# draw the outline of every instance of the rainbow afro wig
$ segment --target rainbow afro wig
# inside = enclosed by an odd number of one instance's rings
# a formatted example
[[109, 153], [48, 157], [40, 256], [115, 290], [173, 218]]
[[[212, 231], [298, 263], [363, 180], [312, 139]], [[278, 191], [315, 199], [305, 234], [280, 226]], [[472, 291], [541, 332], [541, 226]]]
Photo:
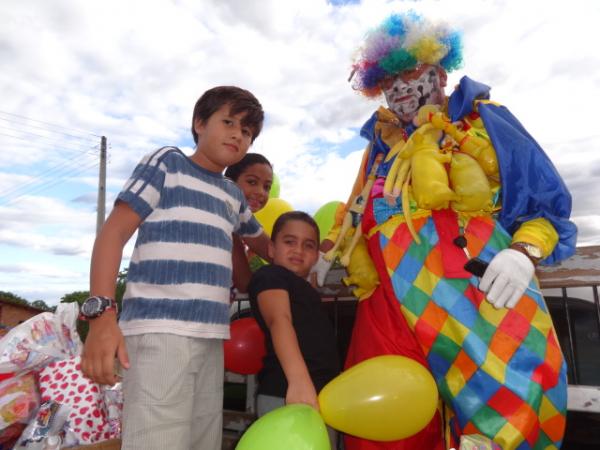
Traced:
[[364, 42], [353, 65], [352, 86], [370, 98], [381, 94], [380, 81], [403, 71], [414, 69], [420, 64], [438, 65], [448, 72], [459, 68], [462, 63], [462, 36], [460, 32], [449, 28], [443, 24], [434, 24], [414, 12], [398, 14], [393, 14], [383, 21], [379, 26], [368, 33]]

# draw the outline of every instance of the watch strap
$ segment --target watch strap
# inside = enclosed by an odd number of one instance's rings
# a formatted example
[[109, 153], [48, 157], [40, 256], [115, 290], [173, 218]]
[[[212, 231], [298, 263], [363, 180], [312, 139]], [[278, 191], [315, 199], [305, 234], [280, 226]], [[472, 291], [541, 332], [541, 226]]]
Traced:
[[82, 311], [82, 307], [80, 310], [79, 319], [85, 321], [96, 318], [102, 315], [105, 311], [113, 309], [118, 314], [118, 307], [117, 303], [113, 298], [104, 296], [92, 296], [87, 298], [84, 302], [84, 304], [91, 299], [99, 299], [101, 302], [101, 306], [97, 313], [93, 315], [85, 315]]
[[515, 242], [510, 245], [511, 249], [518, 251], [522, 253], [530, 259], [535, 266], [543, 259], [541, 249], [535, 245], [524, 242]]

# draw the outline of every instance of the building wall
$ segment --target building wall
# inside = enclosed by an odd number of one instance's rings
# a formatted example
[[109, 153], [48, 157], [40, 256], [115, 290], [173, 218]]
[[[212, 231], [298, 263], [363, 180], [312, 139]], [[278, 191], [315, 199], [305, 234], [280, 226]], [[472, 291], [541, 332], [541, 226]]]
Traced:
[[28, 319], [42, 312], [42, 311], [36, 309], [12, 304], [3, 302], [0, 302], [0, 324], [11, 328]]

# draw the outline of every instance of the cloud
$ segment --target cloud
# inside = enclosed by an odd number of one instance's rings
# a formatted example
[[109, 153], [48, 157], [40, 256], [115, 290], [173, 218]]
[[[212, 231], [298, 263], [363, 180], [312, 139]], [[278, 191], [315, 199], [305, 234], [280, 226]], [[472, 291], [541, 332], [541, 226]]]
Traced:
[[[449, 90], [464, 73], [492, 86], [492, 98], [507, 105], [544, 148], [572, 191], [574, 217], [580, 228], [580, 243], [600, 243], [598, 224], [600, 211], [594, 200], [600, 196], [596, 152], [600, 143], [596, 122], [595, 100], [600, 94], [600, 60], [593, 37], [600, 17], [600, 8], [595, 1], [572, 1], [568, 7], [560, 3], [533, 1], [480, 2], [473, 0], [411, 2], [371, 0], [340, 5], [321, 0], [251, 2], [239, 0], [120, 1], [114, 0], [75, 2], [60, 0], [52, 2], [7, 0], [0, 3], [0, 88], [3, 94], [0, 120], [0, 242], [12, 250], [38, 249], [40, 255], [71, 255], [78, 265], [89, 259], [95, 233], [98, 149], [101, 135], [108, 138], [107, 209], [142, 156], [163, 145], [180, 145], [188, 155], [194, 149], [189, 129], [194, 102], [208, 87], [224, 84], [237, 84], [254, 92], [265, 107], [267, 122], [252, 151], [264, 153], [274, 164], [281, 181], [281, 196], [297, 208], [313, 211], [329, 200], [347, 200], [365, 142], [357, 138], [358, 130], [380, 103], [354, 93], [347, 82], [353, 55], [365, 32], [393, 11], [413, 9], [458, 25], [464, 29], [465, 67], [449, 76]], [[14, 289], [31, 284], [24, 278], [8, 282]], [[38, 120], [23, 121], [2, 111]], [[6, 255], [1, 255], [0, 266], [9, 267]], [[87, 285], [87, 273], [75, 285]], [[131, 252], [132, 240], [123, 254]]]
[[51, 305], [55, 305], [63, 295], [78, 290], [87, 290], [87, 267], [82, 266], [80, 270], [74, 270], [61, 268], [51, 263], [13, 263], [9, 264], [0, 264], [0, 284], [6, 287], [5, 289], [29, 300], [43, 299]]

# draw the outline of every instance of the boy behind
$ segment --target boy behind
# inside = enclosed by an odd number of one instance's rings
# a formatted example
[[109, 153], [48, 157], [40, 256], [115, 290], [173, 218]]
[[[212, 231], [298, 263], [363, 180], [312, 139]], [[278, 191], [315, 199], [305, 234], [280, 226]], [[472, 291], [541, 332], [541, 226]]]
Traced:
[[[266, 337], [266, 355], [263, 360], [263, 367], [258, 375], [257, 411], [259, 416], [286, 404], [305, 403], [319, 410], [317, 393], [341, 371], [336, 339], [332, 324], [322, 307], [320, 294], [306, 279], [310, 270], [318, 258], [319, 229], [314, 220], [305, 212], [293, 211], [282, 214], [274, 223], [269, 251], [273, 264], [262, 267], [254, 273], [248, 287], [252, 310]], [[328, 427], [332, 448], [336, 449], [337, 433]]]
[[[221, 175], [224, 168], [241, 160], [261, 129], [264, 115], [261, 105], [251, 93], [237, 87], [223, 86], [210, 89], [202, 95], [195, 105], [192, 122], [192, 133], [197, 146], [195, 152], [189, 159], [176, 147], [164, 147], [143, 158], [115, 202], [115, 206], [96, 240], [92, 256], [90, 297], [82, 307], [82, 315], [90, 321], [90, 331], [85, 344], [82, 359], [82, 371], [91, 379], [102, 384], [113, 384], [118, 380], [115, 374], [115, 355], [124, 368], [123, 385], [124, 397], [122, 449], [221, 449], [222, 426], [223, 353], [221, 340], [229, 337], [229, 289], [231, 284], [232, 232], [241, 235], [252, 250], [265, 257], [269, 240], [253, 217], [239, 188]], [[118, 325], [114, 302], [115, 282], [124, 246], [136, 229], [138, 234], [128, 273], [127, 288]]]

